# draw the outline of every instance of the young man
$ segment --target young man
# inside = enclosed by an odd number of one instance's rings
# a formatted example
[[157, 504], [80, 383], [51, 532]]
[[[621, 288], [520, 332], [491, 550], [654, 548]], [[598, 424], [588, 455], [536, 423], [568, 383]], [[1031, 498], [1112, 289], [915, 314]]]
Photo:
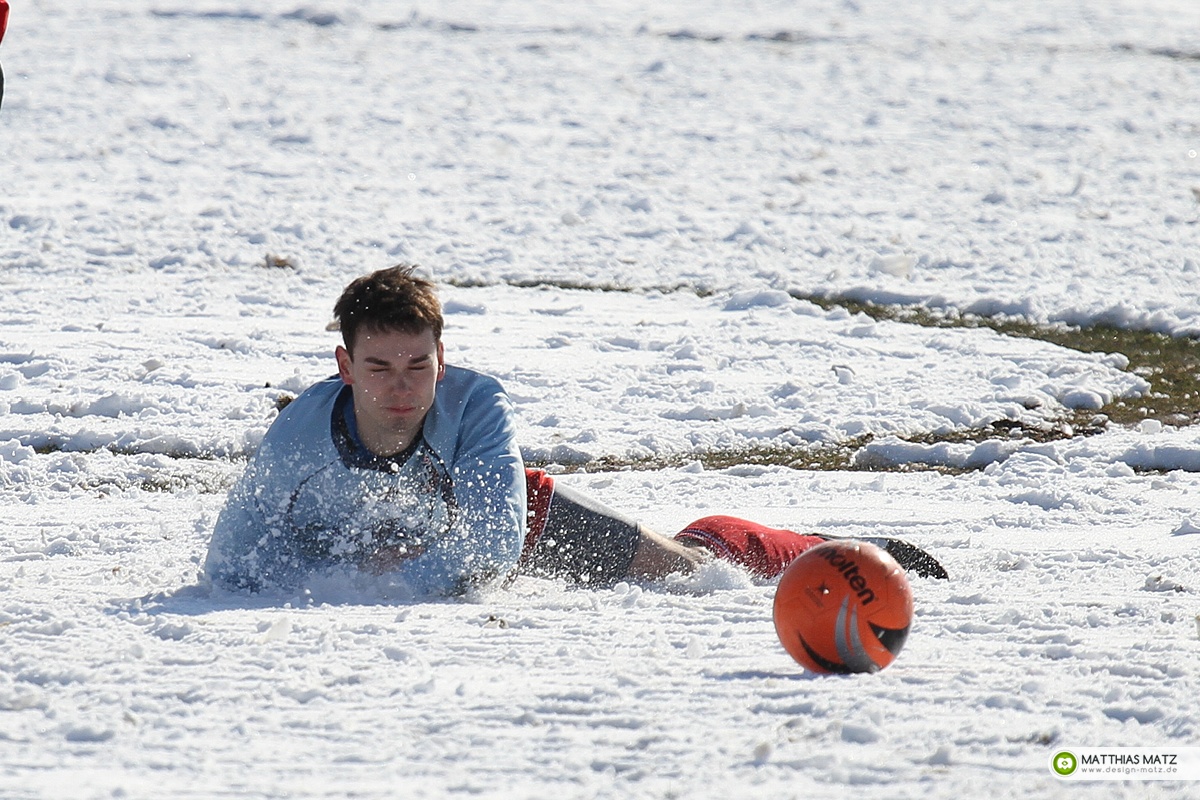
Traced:
[[[347, 287], [333, 309], [344, 341], [335, 351], [339, 374], [310, 388], [283, 410], [230, 495], [217, 521], [205, 568], [217, 584], [254, 591], [270, 587], [295, 588], [311, 573], [347, 567], [391, 576], [417, 594], [451, 595], [519, 572], [594, 585], [687, 572], [714, 555], [731, 560], [764, 578], [779, 574], [799, 553], [825, 538], [772, 529], [730, 517], [706, 517], [669, 539], [555, 482], [545, 471], [525, 469], [516, 443], [512, 406], [497, 380], [447, 363], [441, 338], [443, 319], [433, 285], [414, 275], [411, 267], [395, 267], [358, 278]], [[936, 561], [911, 545], [892, 540], [882, 542], [903, 564], [925, 574], [946, 575]]]

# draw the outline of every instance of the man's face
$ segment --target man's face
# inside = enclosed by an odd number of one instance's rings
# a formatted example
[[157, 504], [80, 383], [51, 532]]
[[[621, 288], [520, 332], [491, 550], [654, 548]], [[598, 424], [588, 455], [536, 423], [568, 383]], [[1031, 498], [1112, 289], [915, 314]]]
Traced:
[[356, 422], [361, 440], [368, 449], [380, 456], [394, 455], [409, 446], [419, 434], [425, 417], [433, 403], [437, 382], [443, 377], [445, 368], [443, 347], [428, 328], [415, 334], [391, 330], [361, 329], [356, 336], [353, 359], [345, 348], [338, 346], [336, 354], [341, 380], [352, 388]]

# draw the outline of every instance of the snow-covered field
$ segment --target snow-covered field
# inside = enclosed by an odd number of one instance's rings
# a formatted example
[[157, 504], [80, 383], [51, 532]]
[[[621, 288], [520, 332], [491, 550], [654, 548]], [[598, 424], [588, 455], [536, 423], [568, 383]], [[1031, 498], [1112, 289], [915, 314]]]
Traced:
[[[797, 297], [833, 295], [1072, 323], [1099, 321], [1184, 335], [1200, 333], [1200, 6], [1189, 0], [666, 2], [549, 3], [230, 0], [17, 1], [0, 55], [7, 77], [0, 138], [0, 798], [391, 797], [1200, 797], [1199, 783], [1061, 783], [1048, 769], [1051, 754], [1068, 747], [1199, 745], [1200, 431], [1151, 423], [1043, 445], [1019, 437], [977, 445], [908, 445], [900, 437], [1016, 421], [1031, 429], [1149, 388], [1117, 355], [1088, 355], [982, 330], [924, 328], [825, 310]], [[527, 457], [572, 466], [595, 460], [680, 459], [678, 469], [564, 474], [561, 478], [669, 533], [704, 513], [731, 513], [808, 531], [904, 536], [937, 554], [952, 580], [913, 580], [918, 618], [900, 659], [879, 675], [830, 678], [807, 675], [779, 647], [770, 620], [772, 589], [719, 564], [690, 579], [583, 591], [529, 579], [458, 602], [399, 603], [368, 581], [284, 598], [213, 593], [198, 575], [215, 512], [285, 396], [334, 371], [328, 322], [336, 293], [356, 274], [415, 260], [445, 284], [449, 359], [499, 375], [515, 399]], [[743, 448], [835, 444], [870, 435], [864, 464], [939, 463], [970, 472], [804, 472], [771, 466], [704, 470], [699, 456]]]

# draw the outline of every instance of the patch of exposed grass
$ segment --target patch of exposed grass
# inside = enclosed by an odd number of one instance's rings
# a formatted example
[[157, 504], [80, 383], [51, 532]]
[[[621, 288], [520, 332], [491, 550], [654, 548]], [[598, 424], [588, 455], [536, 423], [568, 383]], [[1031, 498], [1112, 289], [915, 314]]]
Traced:
[[834, 444], [816, 444], [808, 446], [788, 446], [768, 444], [729, 449], [627, 459], [605, 456], [583, 464], [554, 465], [529, 461], [528, 466], [543, 468], [553, 466], [565, 472], [651, 471], [675, 468], [698, 463], [707, 471], [747, 465], [768, 466], [783, 466], [800, 470], [834, 471], [855, 469], [853, 459], [857, 450], [873, 438], [869, 435], [852, 440]]
[[[685, 292], [700, 297], [709, 297], [715, 294], [714, 290], [701, 288], [687, 283], [665, 284], [654, 286], [639, 286], [635, 287], [617, 283], [595, 282], [546, 278], [544, 279], [522, 279], [506, 281], [502, 285], [518, 288], [549, 288], [573, 291], [591, 291], [595, 292], [640, 294], [655, 293], [667, 294]], [[487, 288], [496, 285], [492, 282], [450, 278], [442, 281], [446, 285], [458, 288]]]
[[1117, 424], [1131, 425], [1150, 418], [1176, 427], [1200, 423], [1200, 340], [1145, 331], [1124, 329], [1106, 325], [1087, 326], [1043, 325], [1015, 319], [941, 312], [918, 306], [890, 306], [839, 298], [827, 298], [794, 294], [799, 299], [807, 300], [824, 308], [842, 307], [853, 313], [862, 313], [876, 320], [890, 320], [932, 327], [959, 327], [988, 328], [1008, 336], [1045, 341], [1082, 352], [1120, 353], [1129, 359], [1128, 370], [1148, 380], [1152, 388], [1148, 396], [1132, 400], [1115, 400], [1098, 412], [1090, 411], [1071, 415], [1065, 420], [1081, 432], [1094, 430], [1098, 414]]
[[[901, 472], [932, 471], [957, 475], [968, 470], [964, 468], [922, 463], [880, 466], [874, 462], [863, 463], [856, 460], [856, 454], [875, 438], [867, 434], [841, 442], [790, 446], [769, 444], [668, 455], [626, 459], [604, 456], [585, 463], [564, 465], [530, 461], [527, 466], [552, 469], [565, 473], [586, 473], [624, 471], [653, 471], [698, 464], [706, 470], [717, 470], [745, 466], [777, 466], [808, 471], [878, 471]], [[988, 427], [933, 434], [920, 434], [901, 438], [906, 441], [923, 444], [952, 443], [978, 443], [992, 439], [1018, 436], [1026, 441], [1048, 442], [1099, 432], [1102, 428], [1092, 414], [1086, 420], [1081, 414], [1078, 423], [1065, 422], [1046, 428], [1035, 428], [1016, 421], [1000, 420]]]

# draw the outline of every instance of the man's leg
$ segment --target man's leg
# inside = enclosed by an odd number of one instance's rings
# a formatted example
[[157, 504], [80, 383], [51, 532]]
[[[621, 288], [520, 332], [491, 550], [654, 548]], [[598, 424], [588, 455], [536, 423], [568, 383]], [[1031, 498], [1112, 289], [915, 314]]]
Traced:
[[[688, 574], [714, 556], [743, 567], [758, 578], [778, 577], [802, 552], [833, 537], [817, 534], [802, 534], [729, 516], [711, 516], [696, 520], [672, 539], [651, 531], [630, 518], [568, 488], [558, 487], [550, 477], [533, 470], [528, 472], [531, 516], [530, 532], [518, 572], [543, 577], [558, 578], [581, 584], [605, 585], [624, 579], [657, 580], [673, 574]], [[926, 552], [899, 539], [866, 537], [866, 541], [879, 545], [897, 559], [901, 566], [923, 576], [942, 578], [948, 577], [940, 564]]]
[[644, 527], [634, 520], [568, 487], [561, 486], [541, 470], [527, 470], [527, 486], [529, 509], [529, 531], [518, 573], [565, 580], [578, 584], [605, 585], [624, 579], [658, 580], [675, 573], [689, 573], [712, 556], [706, 551], [661, 535]]
[[696, 520], [675, 536], [676, 541], [695, 547], [704, 548], [716, 556], [739, 565], [757, 577], [771, 578], [781, 574], [792, 561], [806, 550], [825, 541], [824, 537], [813, 534], [801, 534], [791, 531], [774, 528], [731, 516], [711, 516]]
[[[703, 547], [719, 557], [740, 565], [758, 577], [772, 578], [782, 573], [800, 553], [823, 542], [838, 538], [821, 534], [802, 534], [789, 530], [774, 528], [734, 517], [724, 516], [712, 516], [697, 520], [675, 536], [676, 540], [692, 546]], [[922, 577], [949, 578], [946, 570], [933, 556], [916, 546], [902, 540], [888, 537], [861, 536], [853, 538], [878, 546], [894, 558], [900, 566]]]
[[637, 522], [601, 503], [555, 481], [531, 482], [527, 480], [527, 487], [537, 486], [537, 493], [530, 489], [531, 525], [518, 572], [539, 577], [554, 578], [585, 585], [609, 585], [628, 576], [640, 550], [642, 528]]
[[637, 548], [628, 570], [628, 577], [655, 580], [661, 579], [674, 574], [689, 574], [702, 564], [711, 559], [711, 553], [701, 548], [692, 546], [688, 543], [670, 539], [639, 525], [639, 536]]

